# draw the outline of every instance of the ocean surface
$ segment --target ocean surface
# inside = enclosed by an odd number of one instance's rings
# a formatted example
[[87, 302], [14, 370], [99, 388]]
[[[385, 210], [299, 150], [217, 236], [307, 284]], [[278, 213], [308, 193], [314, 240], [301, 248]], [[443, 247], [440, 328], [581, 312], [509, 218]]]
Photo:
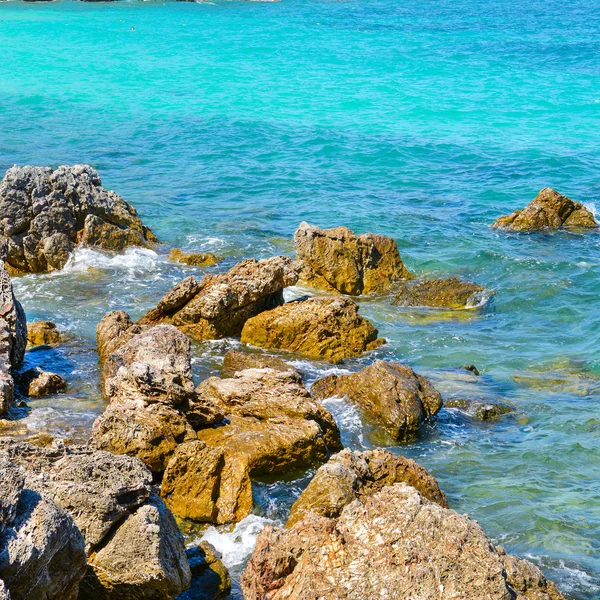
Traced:
[[[302, 219], [322, 227], [341, 226], [393, 236], [410, 271], [427, 276], [454, 275], [476, 281], [494, 293], [484, 307], [464, 313], [441, 313], [392, 307], [388, 298], [361, 299], [361, 310], [390, 342], [375, 353], [340, 367], [352, 371], [377, 357], [404, 361], [431, 378], [445, 396], [466, 393], [509, 400], [518, 410], [494, 424], [479, 424], [456, 410], [444, 410], [415, 444], [395, 447], [343, 400], [327, 401], [350, 448], [385, 446], [419, 461], [437, 477], [453, 508], [476, 519], [494, 541], [540, 565], [572, 600], [594, 600], [600, 594], [600, 233], [548, 233], [518, 236], [490, 230], [492, 220], [526, 204], [546, 185], [600, 211], [600, 11], [596, 0], [467, 0], [347, 1], [283, 0], [277, 3], [239, 2], [0, 3], [0, 175], [13, 164], [51, 165], [89, 163], [99, 170], [104, 185], [125, 197], [165, 243], [157, 251], [133, 250], [117, 256], [79, 249], [63, 272], [15, 279], [15, 289], [30, 319], [52, 319], [71, 336], [62, 348], [30, 352], [26, 361], [63, 373], [71, 383], [67, 395], [32, 401], [5, 429], [16, 436], [38, 431], [84, 440], [94, 419], [102, 410], [94, 345], [94, 327], [106, 311], [119, 307], [138, 317], [184, 276], [204, 271], [167, 262], [169, 247], [214, 252], [227, 258], [209, 271], [225, 270], [242, 258], [293, 253], [292, 234]], [[218, 546], [236, 578], [264, 522], [281, 522], [310, 476], [301, 480], [256, 486], [256, 513], [231, 531], [185, 532], [190, 541], [202, 534]], [[198, 379], [217, 373], [223, 352], [239, 343], [228, 339], [194, 347], [194, 373]], [[309, 382], [332, 369], [329, 365], [293, 359]], [[474, 363], [483, 374], [478, 378], [456, 367]]]

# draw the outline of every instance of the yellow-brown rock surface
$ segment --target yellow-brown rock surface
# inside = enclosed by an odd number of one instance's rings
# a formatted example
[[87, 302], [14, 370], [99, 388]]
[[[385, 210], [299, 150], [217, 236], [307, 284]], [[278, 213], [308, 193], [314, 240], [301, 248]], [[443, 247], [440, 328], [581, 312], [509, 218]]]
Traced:
[[171, 261], [189, 265], [189, 266], [206, 267], [213, 266], [222, 260], [222, 257], [219, 257], [211, 253], [185, 253], [178, 248], [173, 248], [169, 253], [168, 257]]
[[452, 309], [462, 309], [473, 308], [481, 304], [485, 288], [475, 283], [464, 281], [454, 277], [437, 279], [408, 281], [399, 284], [397, 293], [393, 301], [393, 305]]

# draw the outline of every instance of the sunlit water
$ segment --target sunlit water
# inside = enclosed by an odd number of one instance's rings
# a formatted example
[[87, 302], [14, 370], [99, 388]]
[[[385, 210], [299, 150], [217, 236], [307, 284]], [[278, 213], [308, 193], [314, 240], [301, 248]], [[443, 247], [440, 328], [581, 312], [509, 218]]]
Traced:
[[[185, 274], [205, 272], [169, 263], [165, 255], [171, 246], [214, 252], [227, 258], [211, 271], [225, 270], [242, 257], [293, 253], [292, 236], [301, 219], [323, 226], [345, 225], [396, 237], [408, 268], [419, 274], [457, 275], [479, 282], [495, 293], [487, 305], [467, 318], [391, 307], [388, 297], [361, 301], [361, 312], [373, 320], [390, 343], [375, 354], [341, 366], [349, 371], [376, 357], [403, 360], [431, 378], [444, 395], [466, 392], [505, 398], [519, 409], [496, 424], [480, 425], [456, 410], [445, 410], [415, 445], [395, 447], [343, 400], [327, 400], [349, 447], [388, 446], [419, 461], [437, 477], [452, 507], [477, 519], [495, 541], [537, 563], [574, 599], [591, 600], [600, 596], [600, 304], [600, 234], [566, 233], [514, 236], [488, 229], [493, 219], [526, 203], [548, 184], [593, 208], [600, 207], [600, 12], [595, 1], [357, 1], [282, 0], [278, 3], [0, 3], [0, 171], [14, 164], [92, 163], [106, 184], [129, 200], [166, 244], [158, 252], [132, 251], [114, 257], [81, 249], [62, 273], [18, 278], [14, 285], [30, 319], [50, 318], [71, 336], [62, 348], [30, 353], [26, 360], [66, 375], [71, 388], [62, 396], [34, 401], [8, 427], [15, 435], [41, 431], [82, 440], [102, 408], [94, 346], [94, 326], [106, 311], [122, 307], [138, 317]], [[310, 477], [303, 480], [256, 486], [256, 514], [229, 532], [209, 530], [203, 534], [223, 552], [226, 563], [238, 577], [258, 531], [266, 521], [281, 522]], [[220, 356], [237, 342], [220, 340], [194, 348], [194, 372], [198, 380], [219, 372]], [[295, 361], [309, 383], [332, 368], [328, 365]], [[456, 368], [473, 362], [483, 372], [479, 379]]]

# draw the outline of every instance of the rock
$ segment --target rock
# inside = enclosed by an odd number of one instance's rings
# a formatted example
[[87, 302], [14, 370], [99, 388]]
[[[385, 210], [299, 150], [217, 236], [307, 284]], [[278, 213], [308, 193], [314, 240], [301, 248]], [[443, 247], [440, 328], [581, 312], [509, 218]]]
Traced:
[[161, 493], [169, 507], [178, 516], [217, 524], [239, 521], [250, 513], [252, 506], [252, 492], [250, 479], [287, 475], [294, 471], [302, 471], [312, 465], [326, 461], [330, 453], [341, 449], [339, 431], [331, 414], [311, 398], [298, 375], [292, 371], [282, 372], [267, 368], [243, 370], [230, 379], [208, 378], [197, 389], [199, 402], [214, 406], [226, 416], [225, 425], [197, 431], [198, 441], [180, 446], [165, 471]]
[[211, 253], [183, 253], [179, 248], [174, 248], [169, 253], [168, 257], [170, 261], [186, 264], [190, 266], [203, 267], [208, 267], [213, 266], [222, 260], [222, 257], [218, 257]]
[[[494, 598], [498, 600], [564, 600], [564, 596], [536, 568], [525, 561], [516, 561], [520, 574], [525, 571], [523, 564], [527, 564], [530, 579], [511, 577], [505, 565], [511, 561], [495, 548], [477, 523], [422, 497], [416, 489], [403, 483], [396, 483], [362, 499], [358, 499], [345, 506], [337, 518], [328, 518], [309, 513], [300, 521], [285, 530], [268, 525], [258, 537], [255, 549], [241, 578], [242, 591], [246, 600], [305, 600], [317, 598], [343, 598], [349, 600], [363, 600], [367, 598], [418, 598], [422, 600], [438, 600], [442, 598]], [[518, 593], [511, 583], [518, 580], [527, 591]]]
[[14, 401], [14, 383], [13, 372], [21, 363], [24, 357], [27, 340], [27, 328], [25, 314], [20, 304], [14, 295], [10, 276], [0, 265], [0, 416], [6, 413]]
[[27, 342], [29, 346], [50, 345], [58, 344], [62, 341], [62, 337], [57, 329], [55, 324], [49, 321], [35, 321], [35, 322], [27, 324]]
[[495, 421], [504, 415], [515, 411], [514, 407], [507, 403], [502, 401], [493, 401], [482, 398], [478, 399], [460, 398], [449, 398], [444, 401], [445, 408], [454, 408], [462, 411], [476, 419], [484, 421]]
[[0, 494], [0, 579], [4, 584], [4, 595], [8, 598], [7, 589], [14, 600], [77, 600], [79, 584], [85, 573], [86, 558], [83, 538], [72, 518], [50, 498], [29, 487], [24, 471], [4, 452], [0, 452], [0, 479], [2, 483]]
[[104, 316], [98, 324], [96, 330], [97, 350], [100, 364], [104, 363], [107, 357], [129, 341], [134, 336], [147, 330], [149, 328], [143, 326], [135, 325], [126, 311], [111, 311]]
[[0, 578], [0, 600], [11, 600], [10, 598], [10, 594], [3, 581]]
[[101, 187], [101, 181], [97, 172], [88, 165], [60, 166], [56, 170], [46, 167], [14, 167], [8, 170], [0, 186], [0, 235], [8, 240], [7, 266], [13, 273], [46, 272], [62, 268], [66, 263], [72, 250], [78, 243], [113, 250], [121, 250], [128, 246], [147, 246], [158, 241], [150, 229], [144, 226], [133, 208], [118, 195]]
[[476, 366], [474, 365], [462, 365], [464, 366], [460, 367], [462, 369], [472, 373], [472, 374], [476, 376], [480, 376], [480, 372]]
[[554, 229], [563, 227], [572, 228], [593, 228], [599, 226], [593, 215], [583, 204], [575, 202], [551, 188], [543, 188], [533, 201], [523, 209], [499, 218], [493, 223], [492, 227], [505, 229], [518, 232], [528, 232], [546, 229]]
[[378, 449], [361, 452], [346, 449], [332, 457], [327, 463], [318, 469], [310, 483], [292, 507], [285, 527], [290, 527], [301, 520], [309, 513], [330, 518], [337, 518], [345, 506], [357, 499], [363, 502], [367, 498], [387, 486], [403, 482], [417, 489], [422, 496], [444, 508], [448, 507], [446, 499], [437, 482], [425, 469], [412, 460], [393, 454], [387, 450]]
[[477, 307], [482, 301], [485, 288], [477, 284], [460, 280], [453, 277], [448, 278], [403, 282], [399, 284], [399, 288], [392, 304], [399, 306], [417, 306], [452, 309], [465, 309]]
[[395, 282], [410, 278], [410, 274], [402, 262], [396, 242], [391, 238], [369, 233], [357, 235], [345, 227], [322, 230], [303, 221], [294, 235], [297, 259], [302, 265], [301, 280], [311, 286], [344, 294], [357, 295], [387, 291]]
[[66, 390], [67, 383], [63, 377], [55, 373], [43, 371], [40, 367], [35, 367], [24, 372], [19, 375], [19, 386], [22, 394], [31, 397], [40, 397], [58, 393]]
[[[0, 438], [0, 449], [8, 453], [11, 462], [22, 467], [26, 473], [25, 481], [36, 493], [48, 498], [73, 519], [78, 535], [82, 536], [83, 566], [87, 555], [88, 569], [79, 591], [79, 600], [121, 600], [155, 598], [159, 600], [170, 600], [188, 587], [191, 578], [182, 537], [172, 516], [163, 502], [152, 490], [152, 475], [138, 459], [94, 450], [87, 446], [64, 446], [60, 442], [44, 449], [25, 443], [17, 443], [7, 438]], [[67, 570], [77, 566], [67, 564]], [[57, 595], [56, 600], [68, 597]]]
[[188, 548], [187, 555], [193, 578], [190, 588], [176, 599], [179, 600], [223, 600], [229, 597], [231, 589], [231, 580], [228, 572], [222, 562], [220, 554], [206, 541], [202, 541], [198, 546]]
[[378, 360], [358, 372], [347, 375], [329, 375], [315, 382], [311, 389], [311, 393], [315, 398], [320, 399], [336, 396], [345, 396], [362, 407], [369, 416], [382, 425], [397, 441], [409, 441], [415, 438], [422, 423], [431, 419], [441, 410], [442, 402], [440, 394], [426, 378], [415, 373], [409, 366]]
[[296, 371], [292, 366], [280, 359], [271, 355], [243, 352], [237, 351], [232, 349], [224, 355], [221, 375], [225, 378], [233, 377], [236, 372], [252, 368], [269, 368], [281, 371]]
[[358, 306], [348, 299], [336, 297], [314, 297], [288, 303], [249, 319], [242, 330], [241, 338], [242, 342], [265, 348], [287, 350], [315, 359], [324, 359], [336, 364], [345, 358], [356, 357], [385, 343], [383, 339], [377, 337], [378, 331], [370, 322], [358, 314]]
[[247, 259], [237, 264], [226, 273], [215, 275], [208, 274], [198, 283], [195, 278], [189, 277], [185, 279], [162, 298], [156, 307], [139, 320], [140, 324], [170, 323], [176, 326], [186, 334], [199, 341], [239, 335], [247, 319], [283, 303], [283, 289], [297, 282], [298, 265], [287, 257], [280, 256], [264, 260]]

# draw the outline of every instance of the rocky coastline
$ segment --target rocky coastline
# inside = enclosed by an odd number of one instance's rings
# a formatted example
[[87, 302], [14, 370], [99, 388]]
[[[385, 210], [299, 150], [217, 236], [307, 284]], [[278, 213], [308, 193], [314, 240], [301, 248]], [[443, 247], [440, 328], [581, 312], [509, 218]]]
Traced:
[[[415, 461], [382, 449], [359, 452], [344, 447], [337, 422], [322, 401], [343, 397], [399, 448], [416, 440], [444, 406], [490, 423], [516, 410], [508, 403], [490, 398], [445, 398], [430, 380], [405, 364], [382, 359], [378, 352], [386, 343], [373, 323], [359, 313], [361, 298], [384, 297], [391, 308], [463, 311], [483, 310], [493, 291], [456, 277], [433, 279], [410, 274], [393, 239], [372, 233], [357, 234], [346, 228], [320, 229], [303, 221], [294, 235], [296, 257], [246, 258], [224, 272], [190, 275], [179, 282], [136, 322], [125, 309], [108, 311], [95, 328], [104, 409], [93, 424], [87, 445], [64, 440], [0, 438], [0, 600], [183, 600], [227, 598], [232, 580], [217, 551], [207, 542], [185, 546], [180, 524], [232, 526], [252, 514], [258, 485], [315, 473], [290, 510], [285, 527], [268, 526], [261, 532], [240, 582], [246, 600], [336, 598], [446, 598], [522, 600], [560, 600], [566, 597], [537, 567], [494, 544], [476, 522], [454, 511], [435, 478]], [[26, 322], [25, 312], [14, 293], [10, 277], [62, 269], [77, 245], [119, 252], [130, 246], [158, 249], [160, 242], [123, 198], [103, 188], [98, 173], [86, 164], [69, 167], [12, 167], [0, 185], [0, 243], [2, 247], [0, 337], [0, 419], [31, 397], [53, 397], [70, 384], [58, 374], [22, 365], [28, 349], [61, 344], [65, 336], [49, 321]], [[586, 208], [546, 187], [529, 206], [495, 222], [492, 227], [528, 232], [547, 227], [597, 227]], [[239, 339], [240, 348], [223, 354], [221, 374], [195, 383], [192, 374], [194, 344], [225, 338]], [[329, 374], [308, 386], [292, 362], [299, 358], [336, 365], [360, 356], [368, 363], [359, 370]], [[218, 255], [170, 250], [170, 259], [198, 269], [219, 265]], [[284, 291], [300, 283], [311, 295], [286, 301]]]

